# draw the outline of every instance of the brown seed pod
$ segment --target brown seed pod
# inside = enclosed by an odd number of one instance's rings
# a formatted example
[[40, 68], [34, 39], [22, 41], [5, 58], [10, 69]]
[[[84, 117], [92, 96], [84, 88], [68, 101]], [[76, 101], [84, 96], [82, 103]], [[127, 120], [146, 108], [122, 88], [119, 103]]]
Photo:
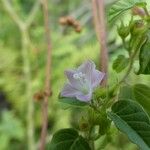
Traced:
[[75, 19], [73, 17], [69, 16], [66, 17], [67, 23], [68, 26], [73, 26]]
[[75, 20], [73, 24], [74, 27], [76, 28], [80, 26], [81, 26], [79, 22], [76, 20]]
[[81, 26], [79, 26], [75, 28], [75, 31], [78, 33], [80, 33], [82, 30]]
[[52, 96], [52, 91], [48, 92], [44, 91], [38, 91], [40, 92], [36, 92], [33, 96], [33, 99], [36, 101], [43, 101], [45, 96], [46, 97]]
[[44, 98], [44, 92], [42, 91], [38, 92], [37, 92], [33, 95], [33, 99], [36, 101], [42, 101]]
[[67, 25], [67, 22], [66, 17], [62, 17], [59, 19], [59, 23], [62, 25]]
[[78, 21], [74, 18], [70, 16], [64, 16], [66, 17], [62, 17], [59, 19], [59, 23], [62, 25], [64, 25], [68, 26], [73, 27], [76, 32], [79, 33], [80, 33], [82, 29], [79, 21]]

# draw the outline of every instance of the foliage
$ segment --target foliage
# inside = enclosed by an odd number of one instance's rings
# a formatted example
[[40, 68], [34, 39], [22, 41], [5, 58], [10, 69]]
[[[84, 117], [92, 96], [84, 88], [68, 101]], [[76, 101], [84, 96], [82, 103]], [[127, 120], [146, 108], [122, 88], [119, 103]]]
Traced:
[[80, 106], [78, 107], [83, 106], [89, 105], [85, 102], [78, 101], [76, 98], [71, 98], [63, 97], [65, 98], [61, 97], [59, 98], [61, 99], [59, 99], [61, 103], [64, 103], [75, 106]]
[[140, 5], [145, 6], [146, 4], [146, 3], [142, 1], [142, 2], [139, 0], [125, 0], [127, 1], [123, 0], [119, 0], [115, 2], [115, 3], [111, 8], [109, 12], [109, 17], [110, 21], [111, 21], [117, 18], [127, 11], [128, 10], [129, 10], [135, 6], [136, 5]]
[[144, 47], [142, 47], [139, 55], [140, 69], [139, 68], [138, 74], [150, 74], [150, 50], [149, 49], [150, 43], [149, 39], [150, 41], [149, 37], [145, 45], [142, 46]]
[[126, 85], [127, 86], [122, 86], [120, 90], [119, 97], [121, 99], [131, 99], [136, 101], [140, 103], [145, 109], [148, 113], [150, 113], [149, 109], [150, 105], [150, 100], [149, 102], [150, 96], [150, 92], [149, 94], [150, 88], [150, 87], [146, 85], [142, 84], [136, 84], [132, 86]]
[[120, 130], [126, 134], [127, 134], [131, 141], [138, 145], [141, 149], [142, 150], [149, 150], [150, 148], [150, 132], [149, 134], [150, 128], [150, 119], [143, 109], [140, 105], [132, 101], [126, 100], [120, 100], [112, 106], [112, 112], [109, 112], [109, 116], [115, 124]]
[[90, 148], [88, 144], [84, 138], [82, 136], [78, 135], [78, 132], [73, 129], [69, 129], [69, 128], [67, 129], [63, 129], [55, 133], [51, 142], [50, 149], [53, 150], [59, 150], [61, 147], [61, 150], [78, 150], [76, 149], [85, 150], [90, 150]]

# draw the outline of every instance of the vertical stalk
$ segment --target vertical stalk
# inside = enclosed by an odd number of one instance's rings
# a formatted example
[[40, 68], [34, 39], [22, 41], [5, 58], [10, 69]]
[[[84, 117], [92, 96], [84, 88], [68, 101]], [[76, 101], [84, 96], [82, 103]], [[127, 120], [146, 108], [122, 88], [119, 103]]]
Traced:
[[48, 100], [51, 93], [51, 43], [50, 34], [49, 21], [48, 4], [48, 0], [42, 0], [43, 8], [44, 19], [45, 29], [45, 34], [47, 46], [47, 58], [46, 71], [45, 88], [45, 94], [46, 92], [44, 99], [42, 109], [42, 117], [43, 119], [42, 124], [43, 122], [42, 126], [40, 142], [40, 150], [44, 150], [45, 148], [47, 132], [48, 120]]
[[92, 0], [93, 8], [93, 14], [95, 27], [98, 38], [100, 45], [100, 69], [101, 71], [106, 73], [106, 76], [102, 83], [103, 86], [106, 86], [107, 85], [107, 81], [108, 67], [108, 52], [106, 42], [106, 33], [105, 16], [105, 7], [104, 0]]
[[34, 111], [34, 104], [32, 98], [32, 93], [31, 76], [31, 72], [30, 65], [29, 54], [28, 49], [29, 51], [29, 40], [28, 33], [26, 29], [22, 30], [21, 29], [22, 41], [22, 49], [21, 53], [22, 51], [23, 64], [23, 68], [25, 84], [25, 88], [26, 88], [25, 90], [27, 102], [27, 114], [26, 118], [27, 124], [27, 134], [28, 146], [28, 150], [33, 150], [35, 149], [34, 144], [35, 146], [34, 141], [34, 120], [33, 122], [34, 115], [33, 117]]

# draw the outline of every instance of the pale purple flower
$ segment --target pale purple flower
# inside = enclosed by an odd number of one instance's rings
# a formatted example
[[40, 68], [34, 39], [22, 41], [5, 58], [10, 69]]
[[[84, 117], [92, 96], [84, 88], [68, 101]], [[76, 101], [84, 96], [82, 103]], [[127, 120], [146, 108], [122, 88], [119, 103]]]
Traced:
[[80, 66], [76, 69], [69, 70], [65, 71], [65, 75], [67, 76], [69, 82], [66, 84], [61, 92], [61, 96], [64, 97], [74, 97], [79, 100], [81, 101], [88, 102], [92, 99], [92, 95], [94, 88], [96, 88], [100, 83], [104, 77], [105, 74], [97, 70], [96, 71], [96, 67], [93, 61], [88, 60], [85, 62]]

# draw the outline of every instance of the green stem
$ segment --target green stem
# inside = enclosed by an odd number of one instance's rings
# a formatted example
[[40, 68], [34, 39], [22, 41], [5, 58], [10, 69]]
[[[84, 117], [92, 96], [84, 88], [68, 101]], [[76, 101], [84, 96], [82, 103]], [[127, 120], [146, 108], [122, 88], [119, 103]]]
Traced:
[[29, 45], [29, 39], [28, 35], [27, 30], [21, 30], [22, 38], [22, 51], [23, 65], [23, 69], [25, 85], [25, 89], [27, 104], [27, 134], [28, 146], [28, 150], [33, 150], [35, 149], [34, 144], [35, 146], [34, 141], [34, 120], [33, 122], [34, 115], [33, 117], [34, 111], [34, 104], [32, 98], [32, 94], [31, 77], [31, 71], [30, 67], [29, 52], [28, 53]]
[[126, 44], [125, 38], [122, 38], [123, 45], [125, 49], [129, 49], [128, 48]]

